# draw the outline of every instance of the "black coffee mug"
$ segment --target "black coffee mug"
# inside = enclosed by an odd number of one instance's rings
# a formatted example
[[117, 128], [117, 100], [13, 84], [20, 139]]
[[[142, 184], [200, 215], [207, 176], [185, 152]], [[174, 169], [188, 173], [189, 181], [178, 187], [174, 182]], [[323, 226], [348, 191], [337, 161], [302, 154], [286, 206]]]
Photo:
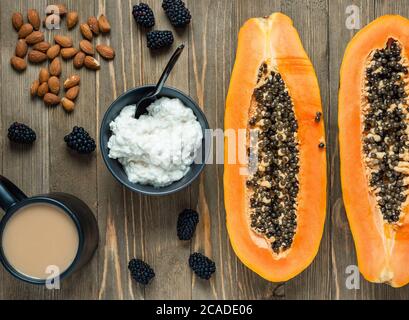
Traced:
[[77, 229], [79, 242], [76, 255], [69, 267], [57, 277], [61, 280], [81, 268], [91, 259], [97, 248], [99, 240], [99, 235], [97, 222], [90, 208], [80, 199], [72, 195], [64, 193], [52, 193], [31, 197], [27, 197], [19, 188], [6, 178], [0, 175], [0, 207], [6, 212], [0, 223], [0, 261], [7, 270], [15, 277], [26, 282], [34, 284], [45, 284], [50, 280], [42, 279], [32, 278], [16, 270], [8, 261], [4, 253], [2, 241], [3, 239], [3, 232], [8, 221], [14, 214], [27, 205], [38, 204], [43, 204], [55, 206], [64, 211], [73, 221]]

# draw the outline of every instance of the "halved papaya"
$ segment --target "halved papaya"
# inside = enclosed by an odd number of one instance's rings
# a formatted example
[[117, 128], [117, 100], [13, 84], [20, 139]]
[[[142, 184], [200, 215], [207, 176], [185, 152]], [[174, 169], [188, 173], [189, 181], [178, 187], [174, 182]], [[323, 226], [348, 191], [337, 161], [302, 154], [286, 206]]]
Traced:
[[408, 126], [409, 116], [408, 107], [409, 20], [400, 16], [387, 15], [376, 19], [357, 33], [347, 46], [341, 68], [339, 98], [339, 133], [342, 189], [344, 202], [356, 249], [360, 271], [368, 281], [389, 283], [392, 287], [399, 287], [409, 283], [409, 217], [407, 213], [409, 209], [409, 153]]
[[[245, 265], [267, 280], [275, 282], [288, 280], [303, 271], [312, 261], [317, 253], [322, 235], [326, 212], [326, 158], [324, 128], [320, 95], [316, 74], [290, 18], [280, 13], [274, 13], [268, 17], [249, 19], [240, 30], [236, 58], [227, 97], [225, 113], [225, 133], [224, 192], [227, 226], [231, 244], [236, 254]], [[245, 158], [251, 161], [242, 161], [240, 150], [245, 150]], [[244, 130], [246, 139], [239, 138]]]

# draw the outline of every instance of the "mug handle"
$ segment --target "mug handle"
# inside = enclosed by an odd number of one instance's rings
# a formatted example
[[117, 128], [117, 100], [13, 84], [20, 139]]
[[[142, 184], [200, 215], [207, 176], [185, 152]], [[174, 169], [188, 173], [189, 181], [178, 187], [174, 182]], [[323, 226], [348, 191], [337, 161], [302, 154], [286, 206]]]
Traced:
[[0, 175], [0, 208], [1, 208], [5, 211], [6, 211], [15, 204], [27, 198], [27, 196], [14, 184], [6, 178], [5, 177]]

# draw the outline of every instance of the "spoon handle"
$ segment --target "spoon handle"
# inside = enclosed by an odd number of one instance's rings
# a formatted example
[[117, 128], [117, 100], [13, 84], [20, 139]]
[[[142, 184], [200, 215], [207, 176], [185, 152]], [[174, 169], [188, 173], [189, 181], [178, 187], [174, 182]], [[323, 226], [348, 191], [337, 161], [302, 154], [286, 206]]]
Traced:
[[174, 53], [170, 59], [163, 72], [155, 88], [155, 91], [153, 95], [155, 95], [159, 94], [168, 77], [176, 63], [182, 52], [185, 46], [182, 44], [176, 49]]

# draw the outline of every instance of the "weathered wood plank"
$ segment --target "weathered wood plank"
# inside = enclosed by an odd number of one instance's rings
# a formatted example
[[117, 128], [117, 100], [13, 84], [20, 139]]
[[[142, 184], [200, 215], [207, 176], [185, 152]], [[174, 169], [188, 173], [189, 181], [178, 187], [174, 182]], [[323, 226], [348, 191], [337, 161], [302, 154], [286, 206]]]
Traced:
[[[191, 287], [190, 270], [188, 264], [188, 260], [190, 252], [190, 244], [179, 241], [176, 234], [176, 223], [178, 213], [184, 209], [191, 207], [189, 188], [172, 195], [161, 197], [142, 197], [143, 206], [140, 213], [143, 220], [144, 244], [144, 257], [155, 269], [156, 275], [155, 279], [150, 286], [145, 288], [145, 299], [191, 299]], [[151, 84], [156, 83], [173, 51], [179, 44], [184, 43], [186, 47], [168, 80], [166, 85], [175, 87], [187, 93], [189, 77], [188, 59], [189, 53], [188, 43], [189, 27], [184, 30], [174, 31], [161, 6], [161, 1], [152, 0], [147, 2], [155, 13], [156, 21], [155, 30], [172, 30], [175, 38], [175, 42], [171, 49], [155, 53], [151, 52], [146, 46], [146, 35], [142, 32], [141, 47], [141, 54], [143, 61], [142, 68], [142, 84]]]
[[[96, 162], [97, 157], [96, 153], [89, 155], [79, 155], [69, 150], [66, 146], [63, 139], [65, 135], [69, 133], [75, 125], [84, 127], [92, 137], [96, 138], [96, 126], [95, 119], [96, 113], [95, 102], [95, 72], [84, 68], [77, 70], [73, 67], [72, 60], [62, 61], [62, 73], [60, 79], [61, 86], [67, 77], [73, 74], [78, 74], [81, 78], [79, 95], [76, 101], [76, 107], [73, 113], [67, 114], [61, 106], [49, 108], [49, 119], [48, 124], [49, 130], [50, 160], [50, 190], [67, 192], [79, 197], [89, 205], [96, 216], [97, 212], [97, 200], [96, 193], [97, 189]], [[73, 275], [69, 280], [62, 283], [63, 290], [58, 291], [58, 298], [94, 298], [97, 290], [97, 259], [93, 259], [90, 263], [79, 272]], [[79, 14], [79, 21], [84, 23], [89, 15], [96, 15], [94, 1], [65, 1], [68, 10], [76, 10]], [[53, 38], [56, 34], [69, 35], [73, 40], [74, 46], [78, 48], [82, 37], [79, 30], [79, 24], [73, 29], [68, 32], [65, 19], [63, 19], [60, 30], [46, 31], [46, 37], [50, 43], [54, 43]], [[59, 95], [63, 97], [63, 87]]]
[[[30, 126], [36, 131], [38, 138], [33, 147], [25, 147], [12, 144], [5, 138], [2, 148], [2, 173], [15, 183], [28, 195], [38, 194], [49, 190], [49, 130], [48, 126], [49, 120], [47, 109], [43, 105], [41, 101], [31, 101], [29, 90], [31, 83], [38, 75], [39, 66], [29, 65], [24, 73], [20, 74], [14, 71], [10, 65], [9, 61], [14, 52], [17, 36], [11, 24], [11, 16], [14, 11], [22, 12], [25, 17], [28, 8], [35, 8], [41, 12], [45, 7], [45, 1], [41, 0], [34, 3], [29, 3], [23, 0], [19, 1], [6, 0], [2, 2], [0, 13], [1, 35], [1, 50], [2, 54], [1, 67], [1, 95], [2, 105], [1, 124], [3, 136], [10, 124], [16, 121], [25, 123]], [[1, 281], [0, 298], [23, 299], [53, 297], [53, 292], [47, 291], [42, 288], [26, 284], [11, 277], [4, 269], [0, 267]]]
[[[140, 196], [127, 190], [118, 183], [107, 170], [100, 156], [97, 161], [98, 183], [98, 220], [100, 229], [101, 239], [98, 255], [99, 273], [99, 286], [97, 298], [102, 299], [143, 299], [144, 295], [143, 287], [136, 286], [129, 276], [127, 268], [128, 261], [134, 257], [142, 257], [144, 232], [142, 221], [142, 205]], [[100, 0], [95, 2], [97, 14], [105, 13], [111, 23], [111, 36], [102, 37], [98, 38], [98, 43], [109, 43], [116, 51], [116, 58], [111, 62], [102, 61], [102, 67], [97, 76], [96, 91], [97, 121], [96, 125], [98, 130], [105, 112], [116, 97], [126, 90], [141, 84], [142, 72], [140, 67], [143, 63], [140, 53], [140, 37], [131, 14], [132, 8], [132, 1], [106, 1]]]
[[[228, 79], [230, 72], [229, 68], [232, 64], [234, 42], [229, 40], [236, 37], [235, 32], [237, 21], [233, 13], [237, 5], [236, 1], [225, 2], [213, 1], [190, 1], [188, 5], [195, 20], [190, 27], [189, 44], [189, 92], [205, 113], [211, 128], [223, 128], [224, 99], [227, 92]], [[229, 246], [224, 223], [222, 171], [222, 166], [215, 164], [217, 155], [213, 152], [213, 161], [207, 166], [196, 185], [196, 193], [192, 194], [192, 198], [200, 215], [200, 221], [194, 239], [192, 252], [201, 252], [215, 261], [217, 271], [210, 281], [204, 281], [195, 276], [192, 277], [192, 299], [213, 299], [230, 297], [233, 292], [237, 292], [237, 284], [234, 279], [236, 274], [236, 259]], [[215, 145], [214, 150], [220, 151], [220, 146]]]

